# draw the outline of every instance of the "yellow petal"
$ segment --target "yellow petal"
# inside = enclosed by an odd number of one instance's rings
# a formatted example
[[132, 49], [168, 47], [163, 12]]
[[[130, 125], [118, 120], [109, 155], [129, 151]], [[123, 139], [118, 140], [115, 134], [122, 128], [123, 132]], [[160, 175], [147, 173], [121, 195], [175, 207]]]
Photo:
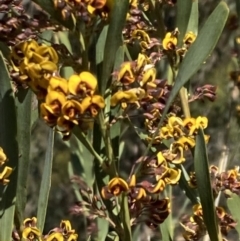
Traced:
[[204, 129], [208, 126], [208, 121], [207, 117], [205, 117], [199, 116], [199, 118], [198, 116], [196, 120], [196, 124], [199, 128], [200, 127]]
[[7, 166], [5, 166], [3, 170], [0, 174], [0, 180], [2, 180], [8, 178], [12, 172], [12, 168], [11, 168]]
[[166, 50], [170, 50], [174, 49], [177, 44], [177, 38], [170, 33], [168, 32], [162, 42], [163, 49]]
[[133, 174], [130, 179], [129, 183], [129, 187], [135, 187], [136, 185], [136, 176], [137, 175]]
[[179, 180], [181, 176], [181, 170], [177, 169], [169, 168], [168, 170], [167, 177], [164, 178], [164, 180], [166, 183], [167, 184], [174, 184], [178, 183]]
[[78, 235], [74, 233], [75, 234], [71, 233], [73, 234], [70, 234], [67, 240], [68, 241], [77, 241]]
[[81, 104], [82, 106], [82, 110], [83, 114], [91, 105], [93, 103], [91, 101], [91, 97], [90, 96], [86, 96], [88, 97], [84, 98]]
[[48, 92], [54, 91], [58, 91], [62, 92], [66, 95], [68, 92], [68, 83], [66, 79], [56, 76], [52, 76], [49, 82], [49, 85], [47, 91], [48, 89]]
[[63, 237], [62, 233], [58, 232], [52, 232], [46, 239], [46, 241], [64, 241], [64, 237]]
[[152, 190], [149, 190], [150, 193], [158, 193], [164, 190], [165, 186], [165, 182], [161, 179], [160, 179], [157, 184], [156, 184]]
[[183, 122], [181, 118], [174, 116], [173, 116], [169, 118], [168, 121], [169, 126], [172, 127], [177, 126], [175, 125], [183, 126]]
[[81, 79], [79, 75], [71, 75], [68, 81], [68, 88], [70, 93], [74, 95], [77, 95], [78, 93], [78, 87], [81, 81]]
[[81, 82], [85, 83], [89, 89], [93, 90], [94, 91], [96, 90], [97, 86], [97, 81], [96, 77], [89, 72], [83, 71], [85, 72], [81, 72], [79, 76], [81, 80]]
[[134, 88], [126, 91], [119, 91], [114, 94], [111, 98], [111, 106], [115, 106], [121, 102], [133, 103], [145, 97], [145, 91], [143, 89], [139, 88]]
[[124, 76], [125, 75], [127, 74], [129, 82], [130, 83], [132, 83], [134, 81], [134, 77], [132, 69], [132, 62], [124, 62], [121, 66], [120, 70], [118, 74], [117, 81], [121, 81], [121, 80]]
[[195, 41], [196, 37], [196, 36], [193, 32], [189, 31], [191, 32], [186, 33], [185, 38], [184, 36], [183, 42], [186, 44], [191, 44]]
[[140, 52], [138, 56], [136, 70], [139, 71], [147, 62], [147, 56], [141, 53]]
[[151, 82], [155, 80], [156, 76], [156, 69], [152, 67], [153, 68], [148, 68], [144, 73], [142, 79], [140, 83], [141, 86], [144, 86], [147, 82]]
[[7, 159], [7, 158], [2, 148], [0, 146], [0, 166], [4, 164]]
[[68, 232], [71, 230], [72, 230], [71, 224], [69, 220], [62, 220], [60, 224], [60, 228], [64, 229], [65, 230]]
[[46, 104], [48, 105], [52, 105], [53, 103], [53, 102], [57, 101], [59, 102], [61, 106], [66, 102], [66, 96], [60, 92], [56, 91], [52, 91], [48, 93], [46, 97]]
[[93, 102], [91, 103], [96, 105], [101, 109], [103, 109], [105, 107], [105, 103], [103, 97], [99, 95], [94, 95], [92, 98], [91, 102]]
[[158, 152], [157, 157], [157, 162], [159, 166], [162, 165], [165, 161], [166, 163], [166, 160], [163, 155], [162, 152]]
[[36, 229], [38, 228], [32, 227], [28, 227], [24, 228], [24, 229], [22, 233], [23, 238], [28, 240], [30, 239], [28, 239], [29, 235], [33, 235], [36, 237], [32, 240], [35, 240], [35, 238], [40, 238], [41, 234], [40, 230]]

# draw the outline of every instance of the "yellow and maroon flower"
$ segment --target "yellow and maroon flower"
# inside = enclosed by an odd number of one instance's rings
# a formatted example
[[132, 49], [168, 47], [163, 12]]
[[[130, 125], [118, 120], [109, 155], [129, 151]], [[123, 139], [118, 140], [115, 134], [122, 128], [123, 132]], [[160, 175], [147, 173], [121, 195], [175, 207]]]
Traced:
[[175, 49], [175, 48], [177, 44], [177, 38], [173, 33], [169, 32], [165, 35], [165, 37], [162, 42], [163, 49], [166, 50], [171, 50]]
[[94, 94], [97, 88], [97, 79], [89, 72], [83, 71], [85, 72], [82, 72], [78, 75], [73, 75], [69, 78], [68, 83], [68, 87], [70, 94], [84, 97], [88, 95], [91, 96]]
[[106, 187], [103, 188], [101, 192], [103, 198], [108, 199], [112, 197], [113, 196], [118, 196], [123, 192], [127, 192], [129, 189], [129, 187], [126, 181], [121, 178], [117, 177], [116, 177], [112, 179], [111, 179]]

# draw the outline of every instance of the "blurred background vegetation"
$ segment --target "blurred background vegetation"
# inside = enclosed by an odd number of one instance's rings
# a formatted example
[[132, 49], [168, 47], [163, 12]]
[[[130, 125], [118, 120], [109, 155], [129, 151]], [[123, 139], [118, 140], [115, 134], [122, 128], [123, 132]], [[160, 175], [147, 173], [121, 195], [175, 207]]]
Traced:
[[[229, 168], [240, 164], [240, 114], [236, 110], [238, 103], [240, 103], [238, 87], [230, 79], [230, 72], [238, 70], [238, 65], [237, 56], [240, 57], [240, 19], [237, 14], [237, 8], [236, 4], [239, 0], [234, 1], [228, 0], [227, 2], [230, 9], [230, 17], [216, 48], [205, 64], [197, 74], [193, 77], [191, 82], [193, 91], [197, 87], [206, 84], [217, 85], [217, 99], [213, 102], [195, 102], [190, 104], [192, 116], [204, 115], [208, 117], [209, 121], [209, 125], [207, 132], [211, 137], [208, 147], [210, 163], [218, 166], [222, 164]], [[68, 163], [71, 157], [69, 150], [62, 140], [60, 136], [57, 136], [54, 148], [54, 159], [51, 191], [48, 206], [45, 230], [49, 230], [58, 225], [62, 219], [68, 219], [72, 221], [73, 226], [79, 234], [81, 241], [86, 238], [80, 235], [84, 224], [81, 217], [75, 217], [70, 214], [69, 210], [74, 204], [76, 200], [74, 192], [69, 178], [68, 169]], [[28, 178], [28, 201], [26, 209], [26, 217], [36, 216], [36, 212], [38, 196], [47, 141], [47, 127], [40, 119], [33, 130], [31, 145], [31, 161], [30, 170]], [[145, 147], [134, 131], [129, 128], [125, 130], [122, 137], [127, 147], [121, 164], [125, 170], [130, 171], [132, 164], [138, 159]], [[188, 204], [180, 189], [174, 187], [173, 198], [173, 218], [183, 217], [190, 213]], [[200, 0], [199, 5], [200, 18], [199, 22], [201, 26], [219, 1], [213, 0]], [[175, 15], [176, 11], [175, 7], [169, 7], [163, 10], [167, 31], [171, 31], [175, 29]], [[35, 10], [35, 5], [29, 0], [24, 1], [27, 11], [32, 14]], [[187, 169], [191, 170], [193, 164], [190, 159], [186, 164]], [[141, 122], [134, 120], [135, 124], [141, 125]], [[179, 227], [179, 223], [175, 223], [176, 227]], [[180, 228], [176, 228], [179, 233]], [[179, 240], [183, 239], [179, 235]]]

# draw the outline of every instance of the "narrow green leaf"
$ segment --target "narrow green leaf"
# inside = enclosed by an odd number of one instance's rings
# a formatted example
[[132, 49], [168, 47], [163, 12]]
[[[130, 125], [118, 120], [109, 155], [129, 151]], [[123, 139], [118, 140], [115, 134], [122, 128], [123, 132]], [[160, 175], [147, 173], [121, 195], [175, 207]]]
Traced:
[[13, 93], [12, 88], [10, 81], [11, 81], [9, 74], [6, 67], [2, 53], [0, 52], [0, 111], [0, 145], [3, 149], [9, 160], [6, 165], [10, 167], [14, 170], [9, 178], [11, 183], [4, 187], [0, 186], [0, 191], [1, 195], [0, 200], [0, 240], [11, 241], [12, 230], [14, 217], [15, 208], [16, 192], [17, 184], [18, 162], [18, 155], [17, 132], [17, 121], [16, 112]]
[[47, 143], [47, 147], [44, 165], [43, 169], [43, 173], [41, 183], [38, 201], [37, 218], [37, 225], [41, 232], [42, 231], [43, 231], [45, 220], [48, 202], [49, 194], [51, 186], [52, 169], [53, 157], [54, 137], [54, 130], [51, 128], [49, 128], [49, 134]]
[[100, 88], [100, 92], [103, 96], [109, 84], [109, 80], [112, 72], [117, 51], [119, 47], [122, 43], [122, 32], [125, 22], [128, 9], [129, 5], [129, 0], [115, 0], [113, 4], [113, 8], [110, 13], [109, 22], [109, 26], [105, 44], [104, 51], [104, 56], [102, 72], [100, 82], [99, 84]]
[[198, 4], [198, 0], [194, 0], [192, 3], [191, 12], [187, 28], [187, 29], [186, 33], [187, 32], [191, 31], [192, 32], [196, 35], [198, 34], [198, 29], [199, 15]]
[[199, 198], [197, 194], [195, 189], [190, 188], [190, 186], [188, 184], [189, 177], [188, 174], [185, 169], [182, 165], [180, 165], [179, 169], [181, 169], [182, 173], [179, 181], [179, 185], [181, 189], [185, 191], [185, 195], [190, 199], [193, 205], [199, 203]]
[[102, 63], [102, 62], [104, 58], [104, 50], [107, 36], [109, 25], [105, 25], [102, 30], [98, 38], [96, 45], [96, 63], [97, 65]]
[[33, 130], [36, 126], [37, 122], [39, 118], [39, 110], [38, 101], [36, 95], [32, 94], [31, 105], [31, 128], [32, 132]]
[[104, 163], [102, 158], [94, 148], [90, 141], [88, 140], [86, 136], [80, 129], [80, 128], [77, 127], [73, 129], [73, 133], [76, 137], [88, 150], [96, 159], [99, 163], [100, 164]]
[[206, 147], [205, 143], [203, 130], [200, 128], [196, 137], [196, 145], [194, 153], [194, 164], [196, 175], [197, 185], [199, 193], [200, 200], [203, 212], [203, 218], [211, 241], [222, 241], [221, 233], [217, 221], [216, 213], [213, 196], [210, 178], [209, 171], [209, 167]]
[[240, 235], [240, 215], [239, 211], [240, 203], [240, 198], [237, 194], [231, 193], [227, 193], [230, 194], [230, 198], [227, 199], [227, 205], [233, 217], [237, 223], [237, 224], [235, 227], [236, 231], [237, 230], [239, 237]]
[[183, 39], [185, 35], [188, 25], [191, 13], [192, 5], [193, 0], [178, 0], [177, 3], [177, 21], [176, 26], [178, 29], [180, 33], [178, 37], [178, 46], [181, 46], [182, 44]]
[[132, 241], [131, 227], [130, 222], [130, 216], [128, 202], [128, 198], [126, 194], [123, 194], [122, 196], [122, 200], [121, 209], [122, 219], [124, 231], [124, 240], [127, 241]]
[[53, 1], [45, 0], [33, 0], [33, 2], [35, 2], [37, 4], [44, 10], [49, 14], [49, 18], [51, 18], [55, 20], [61, 24], [62, 25], [70, 29], [71, 30], [73, 30], [75, 26], [74, 27], [74, 22], [72, 18], [64, 19], [63, 18], [61, 14], [61, 10], [59, 10], [55, 9]]
[[17, 184], [16, 207], [19, 222], [19, 228], [23, 220], [23, 216], [25, 208], [26, 202], [27, 188], [26, 190], [29, 165], [30, 158], [29, 157], [30, 153], [30, 149], [31, 123], [31, 114], [32, 98], [33, 92], [29, 89], [20, 89], [17, 94], [16, 104], [17, 108], [17, 121], [18, 139], [19, 153], [20, 157], [19, 158], [18, 179]]
[[173, 232], [172, 227], [173, 227], [171, 214], [170, 213], [166, 220], [160, 225], [160, 227], [162, 238], [165, 241], [173, 241]]

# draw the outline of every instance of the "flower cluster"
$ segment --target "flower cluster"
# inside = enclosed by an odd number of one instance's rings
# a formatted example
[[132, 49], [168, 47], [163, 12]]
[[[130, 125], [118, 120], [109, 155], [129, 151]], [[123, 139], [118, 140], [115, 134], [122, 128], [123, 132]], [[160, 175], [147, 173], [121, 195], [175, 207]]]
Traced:
[[58, 56], [55, 50], [51, 46], [43, 45], [45, 44], [40, 45], [34, 40], [25, 41], [21, 42], [13, 47], [11, 53], [11, 59], [13, 68], [18, 75], [18, 81], [24, 85], [28, 85], [38, 96], [41, 100], [45, 97], [48, 86], [53, 73], [58, 69]]
[[149, 177], [145, 176], [146, 180], [148, 177], [152, 178], [156, 177], [157, 183], [153, 184], [145, 180], [137, 182], [136, 175], [132, 175], [129, 182], [127, 182], [121, 178], [117, 177], [110, 180], [107, 186], [103, 187], [101, 191], [101, 194], [104, 199], [110, 199], [115, 196], [115, 197], [120, 195], [124, 192], [127, 196], [131, 219], [131, 225], [135, 225], [141, 222], [146, 223], [149, 227], [154, 228], [161, 223], [166, 219], [170, 211], [170, 201], [168, 198], [160, 199], [155, 197], [154, 194], [161, 193], [167, 184], [176, 184], [180, 177], [180, 172], [174, 169], [168, 169], [163, 173], [158, 175], [149, 172]]
[[9, 179], [6, 179], [9, 177], [12, 172], [12, 168], [11, 168], [7, 166], [6, 165], [3, 169], [3, 165], [6, 163], [7, 159], [7, 158], [2, 148], [0, 146], [0, 183], [4, 185], [5, 185], [9, 183]]
[[71, 224], [68, 220], [62, 220], [60, 224], [60, 227], [57, 227], [51, 230], [48, 234], [48, 235], [43, 236], [40, 231], [37, 227], [37, 220], [34, 216], [33, 218], [28, 218], [24, 220], [24, 228], [22, 233], [22, 237], [27, 241], [39, 240], [50, 241], [54, 240], [61, 241], [76, 241], [78, 237], [78, 235], [76, 234], [74, 229], [72, 229]]
[[[171, 144], [169, 149], [161, 151], [163, 160], [167, 160], [167, 162], [174, 164], [180, 164], [185, 161], [184, 155], [184, 151], [193, 148], [195, 145], [195, 137], [199, 128], [205, 129], [208, 124], [208, 118], [200, 116], [196, 118], [186, 118], [183, 120], [178, 117], [173, 116], [168, 118], [167, 124], [160, 128], [158, 136], [154, 140], [155, 143], [161, 143], [165, 140], [172, 140], [172, 144]], [[209, 135], [204, 135], [205, 140], [207, 143], [209, 139]]]
[[221, 173], [218, 171], [218, 167], [212, 165], [211, 167], [210, 165], [210, 173], [213, 178], [213, 179], [212, 183], [215, 196], [217, 196], [220, 191], [230, 190], [233, 193], [237, 193], [235, 194], [240, 195], [240, 178], [239, 167], [236, 167], [227, 171]]
[[47, 94], [45, 100], [45, 102], [41, 104], [40, 109], [41, 115], [47, 124], [52, 127], [56, 126], [58, 131], [62, 132], [65, 138], [69, 137], [71, 130], [75, 125], [79, 126], [82, 130], [86, 130], [90, 128], [93, 124], [93, 120], [97, 115], [100, 109], [104, 108], [105, 105], [103, 97], [99, 95], [96, 95], [97, 85], [97, 79], [89, 72], [81, 72], [79, 75], [75, 74], [71, 76], [68, 80], [57, 76], [52, 76], [49, 81], [47, 88]]
[[51, 25], [47, 19], [47, 15], [43, 11], [39, 9], [38, 14], [33, 17], [29, 16], [25, 11], [22, 1], [18, 0], [2, 0], [0, 6], [0, 12], [3, 16], [0, 20], [0, 40], [7, 43], [9, 46], [13, 46], [21, 41], [29, 39], [35, 39], [41, 29], [45, 28]]
[[[77, 18], [75, 19], [80, 19], [86, 23], [90, 23], [92, 18], [95, 16], [99, 16], [104, 19], [108, 18], [109, 13], [111, 10], [113, 5], [113, 1], [111, 0], [110, 1], [104, 0], [53, 0], [54, 5], [56, 9], [60, 10], [62, 15], [63, 19], [66, 19], [73, 15]], [[132, 6], [136, 7], [137, 1], [135, 0], [129, 0], [130, 6]]]
[[[203, 237], [206, 233], [206, 227], [203, 220], [203, 213], [202, 208], [200, 204], [197, 204], [193, 206], [193, 214], [185, 224], [181, 224], [184, 229], [184, 231], [183, 236], [186, 241], [197, 240], [198, 240]], [[222, 234], [226, 236], [230, 230], [234, 229], [236, 225], [236, 223], [231, 216], [227, 213], [225, 211], [222, 207], [216, 207], [216, 212], [218, 221], [220, 228]]]

